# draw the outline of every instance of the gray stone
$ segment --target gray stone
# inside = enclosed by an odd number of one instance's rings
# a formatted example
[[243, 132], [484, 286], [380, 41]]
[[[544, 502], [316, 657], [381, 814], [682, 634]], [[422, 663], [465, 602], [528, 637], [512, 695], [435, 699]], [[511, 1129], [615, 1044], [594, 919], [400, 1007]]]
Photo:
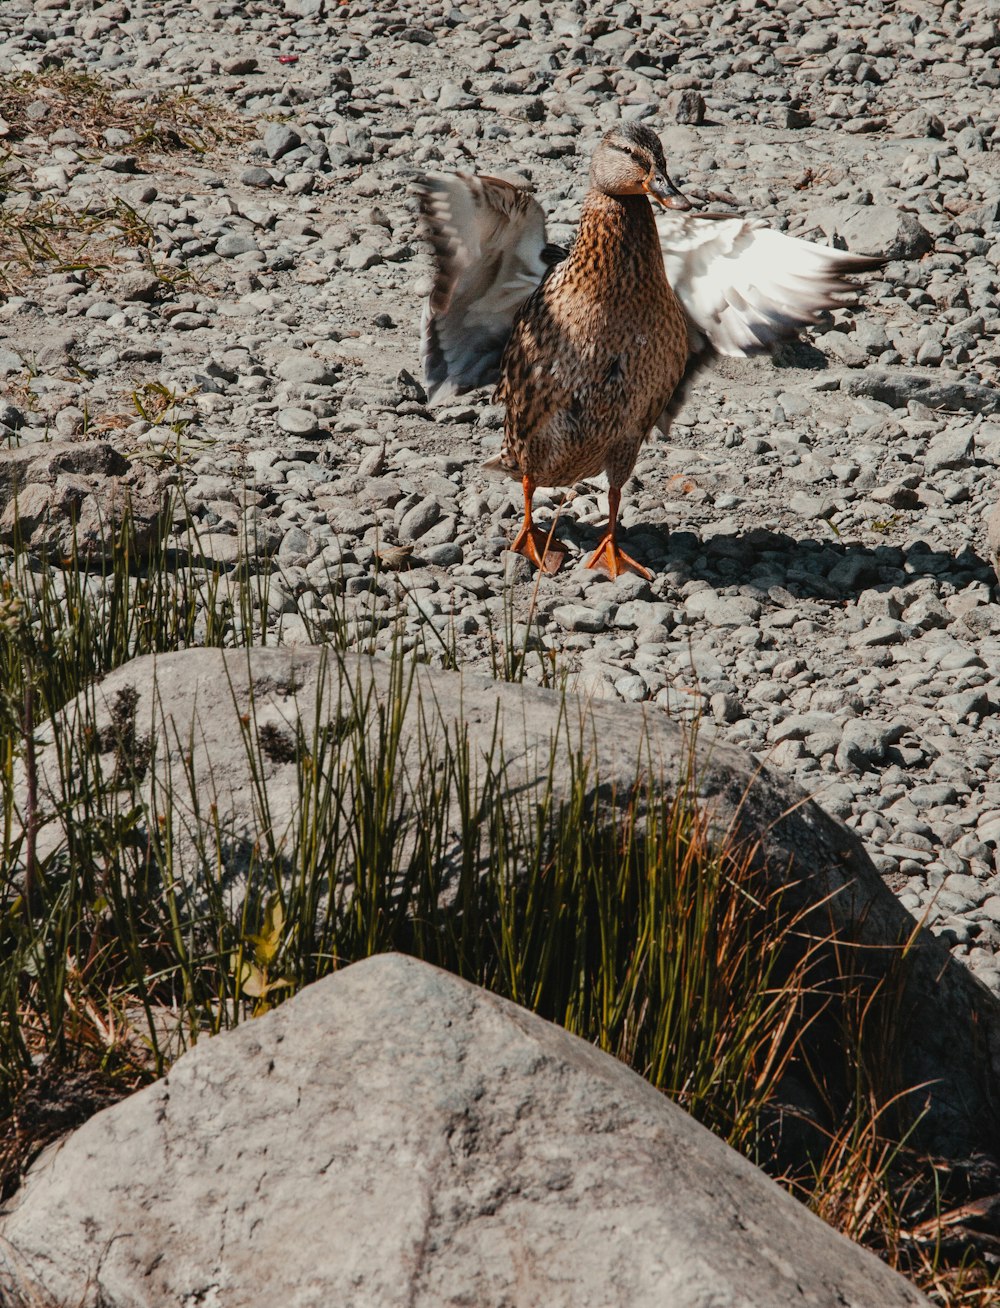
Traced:
[[294, 352], [282, 359], [275, 368], [276, 375], [282, 379], [290, 382], [326, 386], [334, 385], [339, 373], [339, 367], [329, 362], [301, 352]]
[[937, 116], [922, 109], [915, 109], [901, 116], [895, 124], [895, 131], [901, 136], [916, 138], [935, 138], [939, 139], [945, 135], [944, 125]]
[[718, 723], [732, 723], [739, 720], [745, 716], [745, 712], [739, 699], [734, 695], [720, 693], [712, 694], [709, 701], [709, 705], [714, 718]]
[[449, 568], [462, 562], [464, 555], [463, 547], [454, 542], [444, 542], [439, 544], [434, 544], [421, 547], [420, 556], [423, 561], [438, 567]]
[[258, 61], [255, 56], [247, 54], [234, 56], [223, 60], [220, 65], [221, 71], [230, 76], [244, 76], [257, 70]]
[[933, 246], [933, 237], [912, 214], [886, 206], [861, 206], [842, 204], [814, 210], [810, 215], [812, 222], [825, 230], [829, 236], [842, 238], [851, 252], [870, 255], [877, 255], [890, 259], [914, 259], [927, 252]]
[[973, 690], [957, 692], [943, 697], [938, 701], [939, 707], [949, 716], [960, 722], [968, 721], [971, 717], [982, 717], [993, 711], [986, 690], [979, 688]]
[[679, 123], [698, 126], [704, 122], [706, 106], [704, 98], [699, 92], [692, 90], [681, 90], [673, 93], [668, 97], [666, 107], [669, 114]]
[[7, 401], [0, 401], [0, 424], [8, 428], [12, 431], [19, 431], [25, 424], [24, 414], [14, 405]]
[[259, 252], [259, 247], [255, 239], [250, 234], [233, 232], [220, 237], [215, 246], [216, 253], [225, 258], [231, 258], [243, 254], [253, 252]]
[[280, 411], [277, 417], [278, 426], [284, 431], [290, 434], [307, 436], [313, 434], [320, 427], [316, 415], [309, 410], [296, 407], [290, 407]]
[[670, 627], [673, 613], [673, 607], [667, 603], [635, 600], [619, 604], [614, 619], [614, 626], [625, 629], [634, 629], [651, 626]]
[[760, 617], [761, 611], [760, 603], [748, 596], [721, 596], [711, 590], [696, 592], [685, 599], [685, 608], [691, 617], [702, 617], [713, 626], [742, 626], [749, 620], [754, 621]]
[[267, 169], [259, 166], [254, 166], [243, 171], [240, 175], [239, 179], [242, 184], [256, 188], [266, 188], [274, 185], [274, 177]]
[[126, 274], [119, 285], [119, 292], [123, 301], [151, 303], [156, 300], [165, 287], [158, 277], [151, 273], [137, 270]]
[[875, 1256], [854, 1246], [617, 1060], [514, 1005], [405, 955], [382, 955], [337, 972], [265, 1016], [199, 1045], [179, 1059], [166, 1078], [95, 1117], [37, 1162], [0, 1226], [0, 1286], [68, 1303], [137, 1308], [205, 1301], [221, 1286], [229, 1308], [272, 1302], [422, 1308], [462, 1302], [480, 1305], [571, 1303], [577, 1308], [700, 1308], [708, 1302], [767, 1308], [799, 1300], [824, 1308], [916, 1308], [929, 1301]]
[[566, 631], [595, 632], [603, 630], [607, 623], [607, 613], [603, 610], [591, 608], [582, 604], [565, 604], [556, 607], [552, 612], [553, 620]]
[[973, 433], [968, 428], [956, 431], [943, 433], [933, 438], [929, 445], [924, 458], [925, 473], [932, 475], [942, 470], [967, 467], [972, 460], [974, 448]]
[[0, 450], [0, 541], [68, 557], [76, 550], [82, 558], [96, 561], [111, 557], [115, 535], [128, 519], [132, 528], [134, 557], [140, 559], [167, 529], [168, 490], [155, 473], [139, 463], [130, 463], [107, 442], [67, 440]]
[[989, 559], [999, 580], [1000, 578], [1000, 502], [992, 510], [987, 521], [987, 546]]
[[0, 345], [0, 376], [5, 377], [22, 371], [24, 367], [24, 359], [17, 351], [6, 346]]
[[787, 740], [804, 740], [806, 737], [832, 730], [839, 730], [837, 721], [833, 714], [824, 712], [792, 713], [770, 728], [767, 739], [777, 744]]
[[271, 123], [264, 132], [263, 145], [268, 158], [275, 161], [299, 146], [302, 141], [301, 136], [295, 129], [284, 123]]
[[841, 381], [841, 390], [850, 395], [869, 397], [897, 408], [905, 408], [915, 400], [931, 409], [967, 409], [975, 413], [992, 414], [1000, 412], [1000, 393], [993, 388], [956, 377], [943, 380], [938, 376], [899, 370], [892, 372], [870, 367], [845, 375]]
[[850, 637], [850, 644], [859, 647], [877, 647], [898, 644], [911, 637], [915, 629], [906, 623], [886, 617], [876, 617], [861, 630]]
[[437, 523], [441, 516], [441, 506], [434, 496], [426, 496], [407, 510], [400, 521], [399, 530], [400, 539], [407, 542], [420, 539]]
[[886, 750], [906, 733], [906, 727], [893, 722], [880, 722], [867, 718], [852, 718], [844, 724], [841, 734], [842, 746], [850, 750], [853, 756], [862, 756], [866, 763], [883, 763]]

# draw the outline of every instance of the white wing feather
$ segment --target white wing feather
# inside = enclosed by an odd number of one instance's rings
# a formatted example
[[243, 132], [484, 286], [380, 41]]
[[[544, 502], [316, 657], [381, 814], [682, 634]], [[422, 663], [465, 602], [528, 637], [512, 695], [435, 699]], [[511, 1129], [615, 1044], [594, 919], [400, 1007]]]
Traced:
[[846, 276], [878, 266], [884, 261], [835, 250], [777, 232], [762, 222], [736, 217], [664, 212], [656, 215], [667, 276], [695, 329], [720, 355], [743, 356], [768, 349], [781, 338], [817, 321], [823, 310], [844, 302], [839, 298], [853, 292]]

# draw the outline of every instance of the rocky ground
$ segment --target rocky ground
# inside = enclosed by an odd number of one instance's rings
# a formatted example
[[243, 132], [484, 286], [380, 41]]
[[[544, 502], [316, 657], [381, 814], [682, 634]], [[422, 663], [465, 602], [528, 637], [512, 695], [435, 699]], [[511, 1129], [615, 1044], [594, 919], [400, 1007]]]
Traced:
[[[18, 213], [105, 215], [88, 257], [26, 268], [8, 243], [0, 315], [0, 430], [9, 444], [100, 435], [126, 454], [174, 464], [205, 555], [221, 567], [269, 553], [280, 568], [264, 617], [293, 641], [344, 607], [387, 645], [402, 609], [407, 641], [436, 652], [435, 629], [462, 667], [489, 668], [510, 619], [543, 647], [528, 675], [552, 665], [598, 695], [655, 703], [674, 716], [695, 717], [788, 773], [861, 834], [880, 870], [913, 914], [927, 917], [990, 987], [1000, 994], [1000, 611], [985, 536], [1000, 460], [1000, 129], [1000, 1], [834, 4], [832, 0], [514, 5], [502, 18], [475, 4], [250, 2], [7, 0], [0, 11], [0, 77], [40, 73], [20, 120], [0, 124], [7, 150], [0, 235]], [[415, 169], [480, 170], [531, 183], [550, 215], [553, 240], [571, 236], [593, 144], [618, 116], [645, 121], [662, 135], [675, 180], [689, 193], [891, 261], [868, 280], [860, 308], [839, 311], [776, 359], [720, 366], [703, 377], [670, 432], [647, 445], [624, 503], [630, 550], [656, 569], [655, 581], [601, 579], [577, 566], [539, 584], [506, 548], [519, 516], [519, 488], [487, 477], [480, 464], [498, 448], [502, 417], [483, 392], [431, 411], [418, 380], [418, 316], [429, 264], [416, 229], [409, 179]], [[62, 72], [85, 70], [113, 88], [114, 122], [94, 138], [91, 118], [69, 119], [51, 89]], [[584, 555], [604, 522], [604, 487], [588, 485], [536, 499], [561, 510], [561, 534]], [[163, 93], [209, 112], [205, 154], [142, 129]]]

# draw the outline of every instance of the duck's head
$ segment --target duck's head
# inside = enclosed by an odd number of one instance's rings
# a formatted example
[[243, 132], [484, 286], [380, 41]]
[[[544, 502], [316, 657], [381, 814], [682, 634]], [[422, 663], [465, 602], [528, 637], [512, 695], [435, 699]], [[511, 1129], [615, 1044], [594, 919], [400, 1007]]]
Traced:
[[691, 205], [669, 178], [662, 145], [658, 137], [649, 129], [633, 123], [621, 123], [605, 134], [593, 155], [590, 172], [591, 187], [612, 196], [646, 194], [668, 209], [688, 210]]

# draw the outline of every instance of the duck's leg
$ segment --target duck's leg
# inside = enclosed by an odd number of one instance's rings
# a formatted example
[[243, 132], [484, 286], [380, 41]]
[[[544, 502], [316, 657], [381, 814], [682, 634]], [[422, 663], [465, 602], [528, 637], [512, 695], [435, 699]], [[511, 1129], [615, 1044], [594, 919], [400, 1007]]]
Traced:
[[551, 528], [548, 532], [532, 524], [532, 500], [536, 485], [526, 474], [522, 479], [525, 507], [524, 521], [520, 530], [510, 549], [527, 557], [543, 572], [551, 574], [557, 572], [565, 560], [567, 551], [560, 541], [553, 536]]
[[632, 571], [648, 580], [652, 579], [652, 573], [621, 550], [617, 543], [617, 524], [621, 495], [620, 487], [612, 486], [609, 490], [609, 520], [607, 532], [586, 565], [589, 568], [604, 571], [614, 579], [626, 571]]

